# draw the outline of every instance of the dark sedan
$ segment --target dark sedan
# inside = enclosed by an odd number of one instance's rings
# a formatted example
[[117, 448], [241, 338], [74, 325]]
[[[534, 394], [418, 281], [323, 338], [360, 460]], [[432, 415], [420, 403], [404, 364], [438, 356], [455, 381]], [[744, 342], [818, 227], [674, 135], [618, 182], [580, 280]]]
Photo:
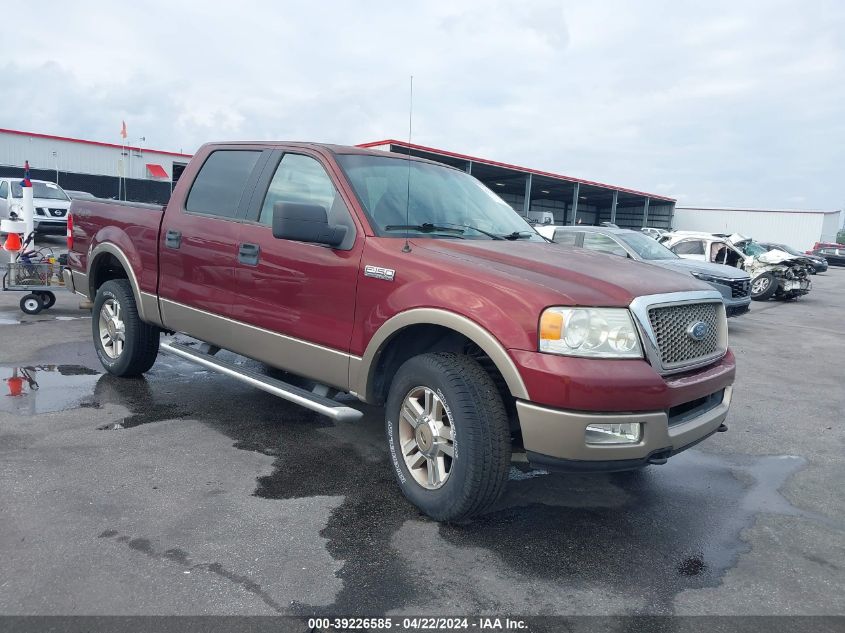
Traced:
[[810, 253], [814, 256], [819, 256], [825, 258], [830, 265], [845, 266], [845, 244], [825, 243], [816, 243], [815, 247]]
[[[826, 272], [828, 269], [828, 262], [825, 257], [814, 254], [809, 254], [783, 244], [775, 243], [767, 243], [761, 242], [760, 245], [769, 250], [781, 250], [795, 256], [799, 256], [807, 259], [812, 263], [812, 267], [809, 271], [813, 274]], [[845, 255], [845, 249], [842, 254]]]

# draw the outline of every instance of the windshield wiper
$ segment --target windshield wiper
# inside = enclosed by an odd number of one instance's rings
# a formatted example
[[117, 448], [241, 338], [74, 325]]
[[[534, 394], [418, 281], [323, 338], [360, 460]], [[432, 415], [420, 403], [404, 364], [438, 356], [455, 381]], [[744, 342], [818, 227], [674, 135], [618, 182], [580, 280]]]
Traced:
[[389, 225], [384, 227], [384, 231], [415, 231], [423, 233], [440, 233], [448, 236], [462, 239], [463, 230], [444, 226], [437, 225], [427, 222], [416, 225]]
[[516, 240], [524, 238], [530, 239], [532, 235], [532, 232], [524, 231], [515, 231], [509, 234], [505, 235], [498, 236], [502, 239], [511, 240]]

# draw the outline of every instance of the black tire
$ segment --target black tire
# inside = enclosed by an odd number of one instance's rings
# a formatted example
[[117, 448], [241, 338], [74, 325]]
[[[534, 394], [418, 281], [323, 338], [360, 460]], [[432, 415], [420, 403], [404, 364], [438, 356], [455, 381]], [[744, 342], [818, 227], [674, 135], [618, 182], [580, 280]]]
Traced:
[[56, 298], [55, 294], [49, 291], [44, 291], [38, 293], [42, 300], [43, 305], [43, 309], [47, 310], [48, 309], [54, 306], [56, 302]]
[[44, 305], [40, 296], [36, 294], [26, 294], [20, 301], [19, 304], [21, 311], [30, 315], [37, 315], [44, 309]]
[[[129, 377], [141, 375], [152, 367], [157, 357], [159, 346], [160, 332], [158, 328], [142, 321], [139, 317], [137, 307], [129, 280], [116, 279], [105, 282], [98, 290], [94, 302], [92, 313], [92, 332], [96, 351], [101, 363], [108, 372], [116, 376]], [[112, 358], [105, 348], [100, 336], [100, 317], [104, 304], [111, 299], [119, 304], [125, 333], [122, 350], [116, 357]]]
[[[760, 301], [766, 301], [775, 295], [779, 287], [779, 284], [773, 273], [765, 272], [752, 279], [752, 289], [751, 296], [753, 300]], [[757, 291], [755, 293], [755, 287], [757, 287]]]
[[[459, 521], [480, 513], [496, 502], [504, 491], [510, 469], [511, 443], [508, 417], [500, 394], [491, 378], [478, 362], [467, 356], [443, 352], [425, 354], [411, 358], [402, 365], [392, 381], [386, 405], [385, 422], [392, 462], [398, 483], [405, 497], [433, 519], [441, 521]], [[400, 412], [406, 397], [419, 386], [432, 390], [444, 404], [452, 430], [454, 457], [450, 459], [450, 472], [441, 487], [428, 490], [413, 477], [402, 453], [399, 432]]]

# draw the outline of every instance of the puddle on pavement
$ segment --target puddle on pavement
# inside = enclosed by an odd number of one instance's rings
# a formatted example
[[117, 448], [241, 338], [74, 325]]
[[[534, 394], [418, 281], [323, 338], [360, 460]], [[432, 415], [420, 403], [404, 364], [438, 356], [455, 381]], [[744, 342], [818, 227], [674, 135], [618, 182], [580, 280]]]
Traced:
[[[748, 546], [739, 536], [760, 512], [796, 516], [844, 529], [829, 519], [796, 509], [778, 492], [788, 478], [806, 465], [802, 458], [786, 456], [716, 455], [693, 449], [671, 459], [669, 464], [627, 473], [558, 476], [515, 465], [506, 496], [494, 510], [463, 525], [438, 525], [436, 539], [447, 546], [426, 548], [425, 556], [449, 570], [449, 548], [481, 548], [490, 552], [502, 568], [556, 588], [610, 586], [615, 592], [632, 595], [647, 613], [671, 613], [674, 595], [686, 589], [717, 585]], [[437, 601], [444, 588], [422, 580], [415, 564], [416, 546], [398, 547], [393, 539], [408, 522], [433, 523], [404, 499], [395, 483], [384, 444], [381, 411], [368, 407], [361, 422], [338, 424], [230, 379], [164, 355], [144, 379], [120, 379], [75, 365], [41, 365], [28, 368], [29, 380], [19, 368], [0, 368], [7, 390], [12, 377], [22, 395], [0, 398], [0, 406], [24, 402], [29, 413], [83, 406], [91, 408], [98, 425], [125, 433], [132, 427], [153, 422], [179, 423], [180, 418], [193, 418], [233, 439], [235, 447], [276, 457], [271, 474], [258, 478], [254, 495], [268, 499], [294, 499], [324, 495], [344, 498], [320, 532], [331, 556], [345, 563], [337, 575], [345, 582], [336, 602], [327, 608], [295, 603], [291, 608], [301, 614], [362, 613], [375, 604], [380, 612]], [[131, 414], [121, 419], [105, 419], [101, 413], [108, 404], [122, 404]], [[477, 610], [488, 609], [494, 596], [477, 595]], [[496, 576], [499, 568], [482, 568], [476, 572]], [[32, 391], [29, 378], [39, 385]]]
[[0, 325], [30, 325], [43, 322], [62, 321], [71, 321], [91, 318], [90, 313], [85, 313], [78, 316], [60, 315], [53, 315], [48, 311], [43, 312], [38, 315], [27, 315], [21, 312], [11, 312], [5, 311], [0, 313]]
[[77, 406], [92, 392], [100, 373], [84, 366], [63, 364], [53, 365], [44, 364], [23, 366], [0, 366], [0, 385], [2, 385], [2, 397], [0, 397], [0, 410], [21, 415], [33, 415], [63, 410]]

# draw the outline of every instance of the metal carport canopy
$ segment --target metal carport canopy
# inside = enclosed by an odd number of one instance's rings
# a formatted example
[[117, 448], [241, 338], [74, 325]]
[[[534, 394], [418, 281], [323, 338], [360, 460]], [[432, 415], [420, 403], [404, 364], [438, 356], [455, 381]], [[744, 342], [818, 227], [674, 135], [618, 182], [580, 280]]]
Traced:
[[[524, 215], [531, 211], [552, 211], [557, 224], [582, 222], [596, 224], [602, 221], [617, 221], [620, 225], [634, 228], [650, 225], [666, 228], [670, 225], [676, 199], [665, 196], [515, 165], [393, 139], [386, 139], [357, 145], [366, 148], [384, 148], [389, 151], [408, 152], [415, 156], [431, 159], [467, 171], [498, 193]], [[649, 217], [649, 208], [660, 212], [653, 217]], [[617, 209], [622, 210], [617, 217]]]

